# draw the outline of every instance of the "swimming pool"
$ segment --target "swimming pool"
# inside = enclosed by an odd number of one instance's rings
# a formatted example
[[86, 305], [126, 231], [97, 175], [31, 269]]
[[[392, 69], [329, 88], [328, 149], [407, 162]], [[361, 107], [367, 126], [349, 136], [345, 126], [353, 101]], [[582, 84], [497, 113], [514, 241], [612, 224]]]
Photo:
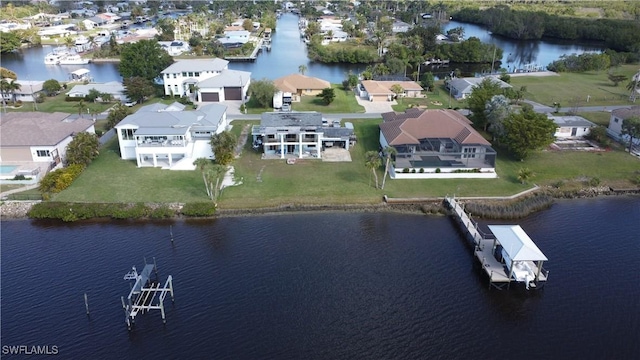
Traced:
[[15, 170], [18, 166], [16, 165], [0, 165], [0, 174], [9, 174]]

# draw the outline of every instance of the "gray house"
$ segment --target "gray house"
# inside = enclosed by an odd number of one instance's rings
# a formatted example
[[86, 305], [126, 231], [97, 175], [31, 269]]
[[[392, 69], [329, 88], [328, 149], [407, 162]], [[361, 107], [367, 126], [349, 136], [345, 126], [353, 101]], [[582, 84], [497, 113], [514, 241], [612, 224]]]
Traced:
[[447, 88], [455, 99], [463, 99], [470, 95], [474, 87], [481, 83], [485, 78], [488, 78], [495, 82], [499, 84], [501, 88], [511, 88], [511, 85], [501, 80], [496, 76], [488, 76], [486, 77], [455, 78], [451, 80], [447, 83]]

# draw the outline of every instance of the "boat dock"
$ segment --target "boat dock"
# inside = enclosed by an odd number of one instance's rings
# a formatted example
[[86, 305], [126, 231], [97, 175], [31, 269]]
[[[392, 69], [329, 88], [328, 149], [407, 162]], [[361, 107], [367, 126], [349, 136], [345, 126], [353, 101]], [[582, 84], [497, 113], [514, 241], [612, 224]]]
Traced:
[[233, 56], [225, 57], [225, 60], [232, 61], [239, 61], [237, 62], [246, 61], [255, 61], [257, 58], [259, 52], [262, 48], [264, 39], [263, 38], [259, 38], [255, 47], [251, 54], [248, 56]]
[[164, 303], [165, 296], [170, 293], [172, 302], [174, 301], [174, 296], [172, 282], [172, 277], [170, 274], [163, 286], [158, 280], [157, 269], [154, 258], [154, 264], [145, 264], [141, 273], [138, 273], [135, 266], [124, 276], [124, 280], [136, 280], [132, 287], [125, 303], [125, 298], [121, 297], [122, 305], [126, 315], [125, 322], [129, 331], [135, 323], [135, 319], [138, 314], [143, 314], [152, 310], [160, 310], [163, 322], [166, 323]]
[[523, 283], [527, 290], [531, 288], [541, 288], [547, 281], [549, 272], [542, 267], [543, 263], [548, 260], [519, 225], [489, 225], [490, 233], [483, 233], [465, 210], [463, 205], [452, 197], [446, 197], [444, 201], [446, 206], [451, 210], [453, 217], [467, 240], [474, 248], [473, 252], [482, 269], [489, 279], [489, 286], [500, 289], [509, 288], [512, 282]]

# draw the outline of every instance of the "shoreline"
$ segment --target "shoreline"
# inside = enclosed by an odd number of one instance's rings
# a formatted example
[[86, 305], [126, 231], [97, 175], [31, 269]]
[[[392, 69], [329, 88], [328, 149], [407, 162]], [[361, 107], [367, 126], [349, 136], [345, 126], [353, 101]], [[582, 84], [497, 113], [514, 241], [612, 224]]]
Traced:
[[[208, 219], [273, 215], [281, 215], [293, 213], [334, 212], [390, 212], [435, 215], [443, 215], [447, 213], [443, 203], [444, 197], [430, 198], [400, 199], [394, 202], [393, 198], [385, 198], [385, 201], [375, 204], [332, 204], [320, 205], [286, 204], [271, 207], [247, 209], [218, 209], [214, 216], [204, 217], [196, 217], [184, 216], [178, 212], [164, 220], [197, 219]], [[640, 189], [631, 189], [627, 191], [617, 191], [607, 187], [593, 187], [569, 191], [547, 188], [515, 197], [495, 198], [457, 197], [461, 200], [487, 204], [504, 203], [505, 207], [515, 201], [526, 199], [529, 194], [538, 195], [547, 195], [555, 201], [564, 199], [568, 200], [601, 197], [636, 196], [640, 195]], [[1, 201], [0, 206], [0, 221], [32, 219], [27, 215], [32, 206], [43, 201]], [[173, 209], [179, 209], [184, 204], [176, 203], [161, 203]], [[526, 216], [541, 210], [533, 209]], [[141, 218], [135, 220], [150, 220], [147, 218]]]

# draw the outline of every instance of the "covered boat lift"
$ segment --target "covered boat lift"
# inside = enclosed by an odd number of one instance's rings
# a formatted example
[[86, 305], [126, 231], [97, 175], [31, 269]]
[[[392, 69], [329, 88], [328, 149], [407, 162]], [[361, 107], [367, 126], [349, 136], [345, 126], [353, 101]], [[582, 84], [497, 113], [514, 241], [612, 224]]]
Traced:
[[508, 271], [508, 279], [511, 281], [524, 282], [526, 288], [535, 287], [542, 281], [546, 281], [548, 272], [543, 272], [543, 263], [548, 259], [519, 225], [487, 225], [495, 237], [493, 247], [495, 253], [499, 245], [501, 251], [496, 254], [506, 266]]

